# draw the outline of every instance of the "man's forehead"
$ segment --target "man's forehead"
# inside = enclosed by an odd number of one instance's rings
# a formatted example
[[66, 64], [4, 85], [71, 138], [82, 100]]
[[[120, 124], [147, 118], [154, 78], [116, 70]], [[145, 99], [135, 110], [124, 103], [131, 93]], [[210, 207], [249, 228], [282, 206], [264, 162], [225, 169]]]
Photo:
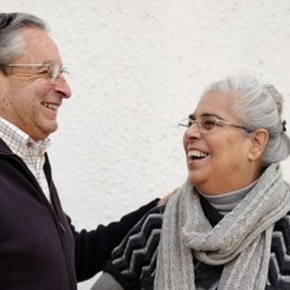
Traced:
[[60, 57], [57, 45], [52, 39], [46, 32], [36, 28], [23, 28], [21, 31], [21, 36], [23, 41], [24, 49], [23, 59], [27, 59], [28, 62], [31, 58], [35, 61], [39, 61], [40, 63], [45, 62], [51, 61], [60, 62]]

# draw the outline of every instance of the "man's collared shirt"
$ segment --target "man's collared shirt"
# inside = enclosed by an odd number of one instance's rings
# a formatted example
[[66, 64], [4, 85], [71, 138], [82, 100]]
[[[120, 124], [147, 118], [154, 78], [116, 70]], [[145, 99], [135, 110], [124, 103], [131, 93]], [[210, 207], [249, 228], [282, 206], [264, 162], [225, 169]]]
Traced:
[[45, 195], [50, 202], [50, 195], [47, 181], [46, 177], [44, 173], [43, 166], [45, 161], [45, 157], [44, 155], [47, 149], [50, 144], [50, 140], [48, 139], [36, 142], [25, 133], [17, 127], [6, 120], [0, 117], [0, 136], [10, 149], [15, 154], [21, 158], [37, 180]]

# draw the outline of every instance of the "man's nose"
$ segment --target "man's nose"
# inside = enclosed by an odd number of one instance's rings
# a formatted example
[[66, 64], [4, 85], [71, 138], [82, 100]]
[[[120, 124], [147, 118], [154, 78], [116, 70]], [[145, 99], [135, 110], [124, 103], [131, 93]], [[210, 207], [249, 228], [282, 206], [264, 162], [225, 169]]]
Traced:
[[72, 93], [71, 89], [66, 80], [62, 75], [59, 75], [57, 79], [55, 81], [54, 86], [54, 90], [60, 95], [64, 98], [68, 98], [70, 97]]

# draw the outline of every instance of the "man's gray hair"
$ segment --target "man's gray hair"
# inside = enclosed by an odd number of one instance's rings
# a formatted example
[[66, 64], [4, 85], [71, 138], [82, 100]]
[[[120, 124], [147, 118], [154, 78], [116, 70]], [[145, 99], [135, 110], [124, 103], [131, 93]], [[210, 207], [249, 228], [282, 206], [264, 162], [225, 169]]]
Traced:
[[269, 134], [269, 139], [263, 155], [263, 165], [267, 166], [273, 163], [280, 162], [288, 157], [290, 153], [290, 138], [285, 134], [286, 128], [286, 123], [282, 119], [283, 104], [284, 100], [282, 95], [278, 92], [274, 86], [270, 84], [260, 84], [255, 77], [248, 75], [238, 75], [236, 76], [231, 76], [225, 79], [209, 85], [203, 93], [203, 95], [209, 92], [229, 93], [233, 97], [231, 107], [234, 115], [241, 120], [243, 126], [252, 131], [262, 128], [266, 129]]
[[23, 13], [0, 13], [0, 67], [3, 71], [5, 69], [5, 65], [11, 63], [16, 59], [23, 55], [24, 49], [22, 39], [18, 31], [23, 28], [36, 28], [49, 33], [49, 27], [44, 21], [37, 17], [31, 14]]

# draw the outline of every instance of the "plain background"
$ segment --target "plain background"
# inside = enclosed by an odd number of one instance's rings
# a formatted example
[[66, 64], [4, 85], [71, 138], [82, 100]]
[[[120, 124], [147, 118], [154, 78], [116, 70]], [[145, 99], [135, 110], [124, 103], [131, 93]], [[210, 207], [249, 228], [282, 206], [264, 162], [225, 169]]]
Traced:
[[[232, 74], [247, 73], [255, 75], [260, 81], [273, 83], [285, 97], [284, 117], [290, 125], [289, 83], [290, 77], [290, 0], [284, 0], [171, 0], [82, 0], [37, 0], [1, 0], [0, 12], [29, 12], [42, 18], [51, 26], [51, 35], [58, 45], [65, 65], [69, 68], [70, 74], [67, 78], [73, 90], [72, 98], [64, 102], [59, 114], [59, 131], [51, 136], [52, 145], [49, 150], [54, 176], [64, 207], [78, 229], [92, 229], [98, 224], [112, 221], [156, 197], [164, 195], [183, 183], [186, 177], [185, 159], [181, 143], [183, 132], [177, 126], [178, 121], [192, 112], [205, 85]], [[88, 290], [95, 279], [79, 284], [79, 290]], [[286, 180], [290, 180], [289, 160], [283, 163]]]

